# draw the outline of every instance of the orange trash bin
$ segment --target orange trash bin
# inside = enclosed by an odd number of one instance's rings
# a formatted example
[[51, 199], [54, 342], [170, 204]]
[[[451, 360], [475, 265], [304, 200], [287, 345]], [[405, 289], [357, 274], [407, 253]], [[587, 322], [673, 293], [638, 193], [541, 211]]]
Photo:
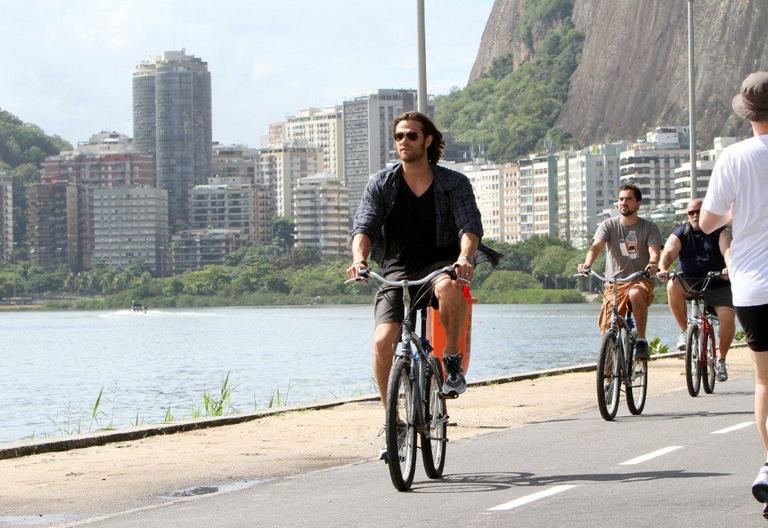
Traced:
[[[472, 309], [477, 299], [471, 296], [469, 285], [464, 285], [463, 290], [466, 306], [464, 320], [461, 329], [459, 340], [459, 348], [462, 355], [462, 368], [465, 375], [467, 373], [471, 355], [471, 341]], [[441, 323], [440, 318], [439, 311], [433, 308], [428, 309], [427, 328], [427, 336], [433, 348], [433, 355], [440, 360], [442, 366], [442, 357], [446, 342], [445, 330]]]

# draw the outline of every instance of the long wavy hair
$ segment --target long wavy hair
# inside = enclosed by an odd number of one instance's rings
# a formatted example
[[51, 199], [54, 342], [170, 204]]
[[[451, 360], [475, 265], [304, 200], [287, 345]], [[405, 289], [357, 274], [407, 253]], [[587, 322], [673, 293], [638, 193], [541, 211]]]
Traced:
[[428, 116], [420, 112], [414, 111], [409, 111], [398, 115], [394, 120], [392, 126], [392, 135], [394, 135], [396, 128], [399, 122], [409, 120], [416, 121], [420, 123], [422, 127], [422, 132], [425, 136], [432, 136], [433, 140], [427, 150], [427, 154], [428, 162], [433, 165], [438, 163], [445, 147], [445, 142], [442, 134]]

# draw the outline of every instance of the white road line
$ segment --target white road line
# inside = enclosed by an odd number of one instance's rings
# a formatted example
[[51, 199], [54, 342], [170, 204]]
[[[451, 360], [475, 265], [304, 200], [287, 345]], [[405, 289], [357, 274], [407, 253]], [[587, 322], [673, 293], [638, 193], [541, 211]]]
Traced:
[[618, 465], [633, 465], [638, 464], [669, 453], [682, 448], [684, 446], [669, 446], [647, 454], [632, 459], [621, 463]]
[[563, 492], [575, 487], [577, 485], [560, 485], [537, 492], [511, 501], [488, 509], [490, 511], [509, 510], [529, 503], [541, 499]]
[[729, 427], [712, 432], [709, 434], [724, 434], [744, 428], [748, 427], [756, 423], [753, 421], [746, 421], [748, 422], [743, 422], [730, 427]]

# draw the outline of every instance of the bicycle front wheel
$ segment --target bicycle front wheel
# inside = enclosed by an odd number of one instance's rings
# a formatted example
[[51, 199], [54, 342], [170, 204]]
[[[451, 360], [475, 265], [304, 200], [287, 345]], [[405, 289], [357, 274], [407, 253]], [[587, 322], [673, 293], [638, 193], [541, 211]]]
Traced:
[[386, 435], [387, 459], [390, 475], [393, 485], [400, 491], [407, 491], [411, 485], [415, 474], [416, 430], [414, 425], [413, 408], [413, 385], [409, 377], [409, 361], [403, 358], [396, 359], [390, 372], [387, 394]]
[[716, 363], [716, 348], [714, 331], [710, 325], [705, 333], [703, 332], [700, 345], [700, 361], [705, 393], [709, 394], [713, 393], [715, 387], [716, 375], [715, 367]]
[[648, 371], [647, 360], [638, 360], [634, 358], [634, 351], [627, 345], [627, 355], [629, 367], [629, 371], [626, 376], [625, 383], [626, 400], [628, 408], [631, 414], [638, 415], [642, 413], [646, 400], [648, 377]]
[[617, 412], [619, 403], [620, 379], [619, 356], [620, 340], [618, 335], [608, 332], [603, 338], [598, 358], [596, 381], [597, 381], [597, 397], [599, 410], [602, 417], [608, 421], [613, 420]]
[[701, 365], [699, 360], [700, 346], [700, 338], [699, 327], [695, 325], [690, 325], [687, 330], [686, 348], [685, 369], [686, 382], [688, 391], [691, 397], [695, 397], [699, 394], [701, 383]]
[[424, 417], [425, 431], [421, 433], [420, 438], [423, 463], [427, 476], [432, 479], [437, 479], [442, 477], [444, 467], [447, 441], [447, 405], [440, 393], [443, 381], [442, 373], [439, 365], [434, 357], [430, 356], [428, 361], [429, 375], [426, 379], [425, 393], [426, 397]]

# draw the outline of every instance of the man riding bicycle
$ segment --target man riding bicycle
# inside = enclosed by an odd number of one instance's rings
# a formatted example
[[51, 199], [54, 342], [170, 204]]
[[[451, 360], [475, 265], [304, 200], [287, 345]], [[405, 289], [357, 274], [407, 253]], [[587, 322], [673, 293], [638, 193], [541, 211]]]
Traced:
[[[445, 145], [442, 135], [427, 116], [418, 112], [407, 112], [395, 118], [391, 129], [400, 163], [376, 173], [368, 182], [354, 221], [352, 247], [353, 264], [346, 270], [348, 278], [357, 278], [360, 270], [368, 267], [367, 259], [371, 256], [381, 267], [381, 274], [389, 280], [418, 279], [441, 267], [454, 264], [457, 280], [441, 274], [432, 282], [432, 290], [422, 299], [439, 307], [441, 322], [446, 330], [446, 345], [443, 356], [446, 378], [442, 390], [443, 394], [455, 396], [464, 392], [466, 387], [459, 350], [459, 337], [465, 311], [465, 302], [460, 279], [470, 281], [473, 277], [473, 262], [483, 231], [481, 218], [469, 180], [465, 175], [437, 165]], [[375, 327], [373, 351], [373, 366], [382, 401], [385, 406], [388, 380], [396, 343], [400, 336], [404, 309], [401, 289], [388, 287], [378, 291], [375, 300]]]
[[[687, 222], [677, 228], [668, 238], [661, 256], [658, 276], [661, 280], [668, 281], [668, 270], [672, 263], [679, 257], [682, 279], [669, 281], [667, 287], [669, 307], [681, 331], [677, 343], [678, 350], [684, 350], [686, 345], [687, 316], [686, 311], [686, 291], [696, 287], [703, 282], [709, 272], [723, 272], [727, 275], [727, 263], [729, 259], [731, 239], [730, 229], [723, 227], [710, 234], [704, 234], [699, 225], [700, 212], [702, 205], [702, 199], [692, 199], [687, 208]], [[705, 304], [714, 308], [720, 322], [718, 336], [719, 346], [717, 350], [718, 357], [715, 370], [718, 381], [726, 381], [728, 377], [726, 365], [726, 357], [735, 333], [735, 311], [733, 304], [730, 283], [723, 279], [712, 279], [703, 294]]]
[[[625, 184], [620, 187], [617, 204], [621, 216], [610, 218], [599, 224], [584, 262], [578, 266], [578, 271], [583, 273], [588, 271], [603, 249], [608, 247], [605, 276], [623, 278], [644, 269], [652, 276], [657, 272], [662, 242], [662, 237], [656, 224], [638, 216], [642, 195], [638, 187], [631, 184]], [[636, 322], [637, 340], [635, 347], [635, 357], [639, 360], [646, 360], [650, 357], [646, 336], [647, 313], [654, 297], [652, 279], [647, 279], [629, 283], [618, 285], [618, 308], [620, 313], [624, 312], [628, 303], [632, 305], [632, 311]], [[610, 324], [612, 296], [606, 294], [598, 321], [601, 334], [605, 333]], [[608, 285], [605, 293], [613, 293], [607, 289], [613, 287]]]

